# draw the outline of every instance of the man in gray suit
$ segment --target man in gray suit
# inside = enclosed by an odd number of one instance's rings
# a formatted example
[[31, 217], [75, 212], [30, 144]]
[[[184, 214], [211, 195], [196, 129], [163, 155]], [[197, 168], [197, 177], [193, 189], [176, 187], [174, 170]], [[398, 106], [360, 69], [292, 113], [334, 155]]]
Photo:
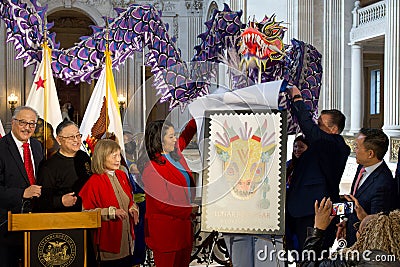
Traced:
[[8, 232], [7, 227], [7, 212], [18, 213], [29, 212], [31, 207], [31, 200], [36, 197], [40, 197], [41, 193], [41, 186], [35, 185], [35, 176], [43, 156], [41, 144], [36, 140], [31, 138], [36, 126], [38, 115], [34, 109], [24, 106], [20, 106], [15, 111], [12, 121], [12, 131], [0, 139], [0, 240], [0, 266], [4, 266], [11, 267], [18, 266], [19, 259], [22, 259], [23, 251], [23, 242], [22, 233], [14, 232]]

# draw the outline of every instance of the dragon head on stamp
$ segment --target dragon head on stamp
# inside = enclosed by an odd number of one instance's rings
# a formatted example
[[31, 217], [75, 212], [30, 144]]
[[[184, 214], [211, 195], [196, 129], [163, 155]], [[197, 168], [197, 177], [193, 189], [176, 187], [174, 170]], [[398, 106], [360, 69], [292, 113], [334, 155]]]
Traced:
[[245, 127], [241, 129], [239, 134], [230, 126], [225, 122], [224, 127], [227, 131], [223, 134], [218, 134], [220, 140], [216, 141], [215, 147], [219, 158], [223, 161], [224, 177], [232, 188], [231, 193], [235, 198], [244, 200], [249, 199], [254, 196], [257, 191], [266, 181], [267, 165], [269, 156], [272, 154], [276, 146], [273, 132], [269, 134], [261, 130], [266, 129], [266, 120], [263, 125], [256, 130], [247, 129], [247, 123], [245, 123]]

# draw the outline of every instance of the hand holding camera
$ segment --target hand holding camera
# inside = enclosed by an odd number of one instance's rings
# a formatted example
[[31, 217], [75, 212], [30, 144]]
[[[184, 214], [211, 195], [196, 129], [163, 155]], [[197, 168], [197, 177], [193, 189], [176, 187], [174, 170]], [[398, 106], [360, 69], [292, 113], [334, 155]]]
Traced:
[[319, 203], [316, 199], [314, 207], [315, 211], [315, 223], [314, 227], [315, 227], [321, 230], [326, 230], [334, 216], [330, 216], [332, 208], [332, 203], [329, 197], [327, 200], [324, 196], [319, 205]]
[[360, 204], [358, 200], [352, 195], [345, 195], [344, 197], [349, 201], [355, 202], [354, 203], [354, 209], [356, 213], [358, 219], [361, 221], [368, 215]]

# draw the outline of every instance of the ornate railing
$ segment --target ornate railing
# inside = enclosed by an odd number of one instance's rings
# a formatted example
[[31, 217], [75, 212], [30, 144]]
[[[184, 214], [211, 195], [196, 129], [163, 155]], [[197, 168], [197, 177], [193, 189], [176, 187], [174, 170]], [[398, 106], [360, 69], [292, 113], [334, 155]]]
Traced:
[[384, 19], [386, 14], [386, 6], [385, 1], [381, 1], [374, 4], [361, 8], [357, 9], [357, 14], [356, 27], [370, 23], [376, 21]]
[[192, 263], [204, 264], [208, 265], [212, 263], [217, 263], [223, 266], [232, 266], [229, 258], [229, 254], [224, 240], [221, 233], [219, 233], [216, 231], [210, 232], [212, 233], [201, 232], [200, 225], [201, 221], [200, 220], [201, 217], [199, 213], [194, 222], [194, 228], [195, 232], [194, 237], [194, 244], [191, 259]]
[[380, 1], [362, 8], [360, 8], [360, 1], [355, 1], [355, 6], [352, 12], [353, 14], [353, 23], [352, 28], [350, 34], [350, 43], [352, 44], [361, 41], [379, 36], [385, 35], [385, 26], [386, 6], [385, 1]]

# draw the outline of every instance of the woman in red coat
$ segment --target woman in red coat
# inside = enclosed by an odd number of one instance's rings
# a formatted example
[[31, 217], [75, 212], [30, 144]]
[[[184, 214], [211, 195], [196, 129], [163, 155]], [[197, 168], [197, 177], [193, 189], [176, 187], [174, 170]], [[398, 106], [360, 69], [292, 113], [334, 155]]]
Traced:
[[155, 263], [157, 267], [184, 267], [189, 265], [192, 248], [193, 238], [193, 233], [191, 221], [192, 210], [196, 210], [196, 208], [192, 208], [191, 200], [195, 193], [190, 189], [194, 188], [194, 182], [193, 177], [181, 152], [189, 143], [196, 131], [196, 125], [193, 118], [188, 124], [177, 140], [173, 125], [167, 121], [155, 121], [148, 124], [145, 131], [144, 147], [145, 149], [139, 159], [139, 169], [142, 174], [142, 178], [146, 195], [145, 233], [146, 243], [153, 251]]
[[129, 181], [126, 175], [123, 171], [119, 170], [121, 158], [119, 144], [112, 140], [106, 139], [98, 141], [96, 145], [92, 160], [92, 168], [93, 174], [81, 190], [79, 194], [82, 199], [82, 205], [84, 210], [101, 209], [101, 227], [95, 232], [94, 241], [99, 256], [100, 266], [104, 267], [109, 266], [128, 267], [132, 266], [130, 258], [133, 252], [134, 244], [134, 226], [138, 221], [138, 209], [133, 200], [132, 192]]

